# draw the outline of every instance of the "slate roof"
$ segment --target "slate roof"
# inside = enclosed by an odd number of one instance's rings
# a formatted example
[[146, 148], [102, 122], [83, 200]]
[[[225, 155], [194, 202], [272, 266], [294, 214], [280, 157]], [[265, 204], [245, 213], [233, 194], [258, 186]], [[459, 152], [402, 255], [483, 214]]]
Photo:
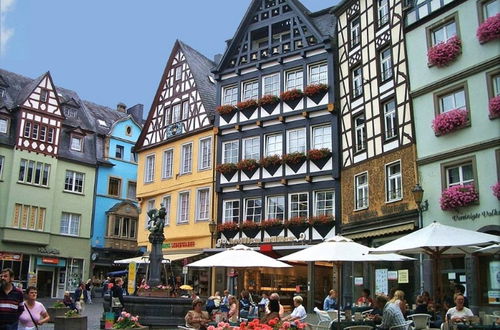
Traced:
[[333, 37], [335, 34], [335, 18], [331, 13], [335, 6], [328, 7], [316, 12], [310, 12], [300, 1], [296, 0], [291, 0], [295, 5], [303, 14], [309, 18], [311, 22], [323, 36]]
[[[99, 105], [89, 101], [82, 101], [89, 110], [92, 115], [96, 132], [99, 134], [105, 135], [108, 134], [114, 122], [124, 118], [128, 117], [128, 113], [121, 112], [106, 106]], [[99, 124], [99, 120], [106, 122], [106, 127]]]

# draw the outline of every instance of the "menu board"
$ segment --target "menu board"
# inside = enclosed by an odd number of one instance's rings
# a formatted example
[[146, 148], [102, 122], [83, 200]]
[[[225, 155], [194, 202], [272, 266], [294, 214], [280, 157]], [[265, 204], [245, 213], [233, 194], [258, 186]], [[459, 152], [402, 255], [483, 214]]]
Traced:
[[376, 269], [375, 272], [375, 293], [378, 294], [382, 294], [380, 293], [387, 295], [388, 293], [388, 269]]

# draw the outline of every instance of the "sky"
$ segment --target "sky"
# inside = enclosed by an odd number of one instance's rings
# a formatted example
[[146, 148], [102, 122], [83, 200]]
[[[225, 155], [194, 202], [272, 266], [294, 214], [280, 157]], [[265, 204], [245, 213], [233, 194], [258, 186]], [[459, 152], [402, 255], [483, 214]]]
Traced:
[[[211, 59], [225, 50], [225, 40], [232, 38], [251, 0], [32, 0], [0, 0], [0, 68], [32, 78], [36, 78], [49, 70], [56, 85], [76, 91], [83, 99], [113, 108], [121, 101], [129, 107], [139, 103], [144, 104], [145, 117], [149, 111], [167, 61], [176, 39], [181, 40]], [[337, 0], [301, 0], [309, 10], [314, 12], [334, 5]]]

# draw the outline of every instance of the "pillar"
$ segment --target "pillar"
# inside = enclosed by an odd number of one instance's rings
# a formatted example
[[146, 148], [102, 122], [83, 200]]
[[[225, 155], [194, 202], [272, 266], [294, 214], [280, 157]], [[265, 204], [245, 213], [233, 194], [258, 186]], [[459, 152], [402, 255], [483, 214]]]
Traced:
[[308, 262], [307, 265], [307, 280], [308, 278], [307, 287], [307, 305], [306, 309], [309, 313], [313, 311], [314, 307], [315, 289], [315, 266], [314, 262]]

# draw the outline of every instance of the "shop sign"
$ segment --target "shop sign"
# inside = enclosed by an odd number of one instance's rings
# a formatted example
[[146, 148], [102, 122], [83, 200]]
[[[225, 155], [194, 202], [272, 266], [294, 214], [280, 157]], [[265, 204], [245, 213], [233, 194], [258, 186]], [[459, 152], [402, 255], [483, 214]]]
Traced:
[[499, 210], [495, 208], [490, 211], [483, 211], [474, 213], [470, 213], [461, 215], [455, 215], [451, 218], [455, 221], [465, 221], [469, 220], [474, 221], [482, 217], [486, 218], [489, 217], [495, 217], [500, 215], [500, 210]]
[[0, 253], [0, 260], [9, 261], [22, 261], [22, 254], [13, 253], [1, 252]]
[[42, 263], [49, 264], [58, 264], [59, 262], [59, 258], [47, 257], [42, 257]]
[[195, 241], [186, 241], [182, 242], [178, 242], [166, 243], [162, 244], [162, 248], [165, 249], [169, 249], [184, 248], [188, 248], [195, 247], [196, 243]]
[[59, 255], [60, 253], [59, 249], [51, 248], [40, 247], [39, 249], [38, 247], [38, 252], [42, 254]]
[[355, 286], [363, 286], [363, 277], [356, 277], [355, 276], [354, 281]]
[[407, 269], [403, 270], [398, 270], [398, 283], [401, 284], [409, 283], [409, 273]]
[[28, 286], [32, 286], [37, 287], [37, 277], [35, 272], [28, 272]]
[[232, 245], [243, 244], [245, 245], [250, 244], [273, 243], [296, 242], [302, 242], [306, 240], [305, 234], [301, 232], [299, 238], [292, 237], [276, 236], [267, 237], [263, 239], [259, 238], [250, 238], [246, 237], [242, 238], [235, 238], [229, 239], [221, 238], [217, 239], [216, 247], [221, 247], [224, 245]]
[[135, 292], [136, 282], [136, 262], [132, 262], [129, 264], [128, 275], [128, 286], [127, 288], [129, 293]]

